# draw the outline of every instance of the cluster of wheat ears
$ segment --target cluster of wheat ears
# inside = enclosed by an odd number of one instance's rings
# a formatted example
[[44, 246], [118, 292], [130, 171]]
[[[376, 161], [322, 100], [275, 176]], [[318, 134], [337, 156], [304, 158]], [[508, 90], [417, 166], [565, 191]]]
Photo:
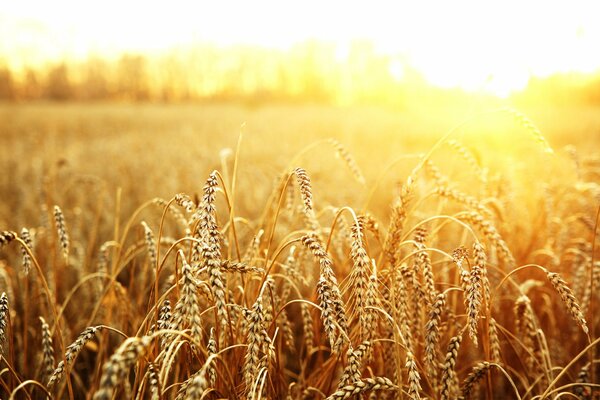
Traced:
[[[315, 207], [309, 173], [301, 168], [290, 169], [280, 176], [259, 218], [249, 221], [235, 214], [233, 176], [215, 171], [209, 175], [199, 196], [176, 194], [171, 200], [151, 199], [124, 221], [115, 218], [110, 231], [101, 229], [101, 215], [91, 208], [87, 224], [69, 222], [69, 218], [86, 212], [77, 207], [60, 209], [60, 198], [43, 195], [40, 226], [0, 232], [0, 391], [2, 398], [137, 399], [444, 399], [470, 398], [525, 399], [592, 398], [598, 391], [595, 329], [600, 267], [594, 259], [596, 225], [594, 203], [600, 192], [597, 184], [566, 182], [541, 194], [542, 202], [530, 221], [511, 221], [508, 215], [520, 200], [503, 194], [468, 148], [453, 139], [444, 143], [462, 157], [479, 195], [465, 194], [425, 154], [398, 184], [387, 220], [379, 220], [368, 211], [339, 206]], [[342, 145], [331, 142], [358, 182], [366, 184], [358, 165]], [[523, 224], [534, 227], [533, 244], [517, 254], [510, 249], [519, 242]], [[597, 177], [600, 164], [596, 158], [579, 162], [580, 173]]]

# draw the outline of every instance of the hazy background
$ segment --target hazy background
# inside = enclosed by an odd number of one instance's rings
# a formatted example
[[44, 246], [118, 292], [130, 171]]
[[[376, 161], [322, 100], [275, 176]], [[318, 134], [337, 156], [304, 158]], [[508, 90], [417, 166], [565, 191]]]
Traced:
[[[239, 171], [249, 210], [265, 199], [275, 179], [301, 149], [331, 136], [341, 142], [360, 164], [370, 188], [384, 170], [394, 163], [387, 183], [397, 182], [415, 165], [414, 157], [394, 164], [402, 154], [421, 154], [459, 123], [452, 136], [501, 173], [508, 167], [525, 173], [523, 153], [542, 168], [536, 178], [548, 179], [552, 173], [530, 131], [537, 126], [563, 162], [576, 151], [592, 158], [597, 155], [600, 132], [600, 31], [594, 2], [493, 1], [345, 2], [292, 2], [270, 1], [237, 2], [145, 1], [92, 3], [62, 0], [51, 2], [17, 1], [0, 3], [0, 168], [6, 172], [0, 179], [0, 222], [5, 226], [22, 217], [31, 218], [45, 177], [78, 179], [82, 176], [94, 176], [105, 182], [111, 200], [119, 187], [127, 197], [123, 212], [154, 196], [169, 198], [176, 192], [196, 193], [209, 171], [231, 162], [231, 156], [224, 161], [222, 149], [235, 149], [242, 133]], [[338, 185], [335, 193], [326, 193], [329, 185], [351, 179], [329, 145], [321, 145], [294, 161], [311, 172], [319, 198], [343, 198], [353, 205], [359, 204], [354, 184]], [[506, 108], [519, 110], [534, 125], [529, 125], [500, 110]], [[382, 205], [393, 194], [393, 186], [379, 185]], [[440, 151], [436, 161], [440, 164], [457, 156]]]

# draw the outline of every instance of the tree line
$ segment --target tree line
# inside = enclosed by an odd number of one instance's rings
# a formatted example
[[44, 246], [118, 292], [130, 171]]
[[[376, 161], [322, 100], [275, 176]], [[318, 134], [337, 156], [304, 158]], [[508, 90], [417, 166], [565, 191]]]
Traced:
[[[309, 40], [286, 51], [262, 48], [238, 46], [223, 48], [207, 45], [172, 50], [158, 54], [122, 54], [116, 57], [91, 56], [84, 60], [61, 60], [43, 65], [28, 65], [18, 70], [0, 59], [0, 100], [70, 100], [87, 101], [104, 100], [127, 101], [182, 101], [205, 100], [261, 102], [286, 102], [305, 101], [335, 103], [378, 103], [401, 105], [418, 98], [435, 99], [457, 95], [457, 91], [442, 90], [429, 87], [419, 73], [401, 60], [389, 55], [379, 54], [371, 43], [356, 41], [342, 52], [333, 45]], [[555, 76], [547, 79], [534, 79], [522, 96], [560, 102], [577, 100], [592, 103], [600, 103], [600, 81], [597, 77], [573, 84], [571, 77]]]

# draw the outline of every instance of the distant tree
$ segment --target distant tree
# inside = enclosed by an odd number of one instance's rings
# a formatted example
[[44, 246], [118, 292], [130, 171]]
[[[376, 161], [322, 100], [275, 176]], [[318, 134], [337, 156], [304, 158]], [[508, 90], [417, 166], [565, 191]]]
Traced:
[[15, 94], [15, 87], [11, 71], [6, 67], [0, 67], [0, 100], [10, 100], [14, 98]]
[[69, 79], [67, 64], [63, 62], [50, 68], [46, 82], [46, 90], [45, 94], [47, 98], [54, 100], [66, 100], [72, 97], [73, 93], [72, 85]]
[[135, 100], [145, 100], [149, 98], [149, 78], [147, 68], [147, 62], [145, 58], [139, 55], [124, 54], [119, 60], [117, 71], [117, 79], [118, 81], [117, 90], [119, 97]]
[[18, 93], [18, 97], [29, 100], [39, 99], [42, 95], [43, 91], [39, 80], [36, 71], [31, 68], [27, 68], [24, 73], [24, 78], [19, 88]]
[[81, 95], [84, 99], [95, 100], [108, 98], [110, 95], [110, 85], [108, 77], [108, 66], [105, 61], [97, 57], [90, 57], [83, 67], [84, 69], [83, 80], [81, 90]]

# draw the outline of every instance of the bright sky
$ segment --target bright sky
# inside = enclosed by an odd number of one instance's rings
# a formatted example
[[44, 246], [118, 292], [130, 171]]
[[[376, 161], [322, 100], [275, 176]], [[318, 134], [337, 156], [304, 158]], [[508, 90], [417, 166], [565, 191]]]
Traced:
[[431, 83], [446, 87], [458, 86], [470, 90], [485, 90], [502, 95], [524, 86], [531, 75], [544, 76], [557, 72], [590, 72], [600, 70], [600, 1], [586, 0], [550, 1], [505, 0], [501, 1], [465, 0], [443, 1], [371, 1], [307, 0], [293, 2], [280, 0], [220, 1], [151, 0], [141, 1], [105, 0], [96, 2], [77, 0], [1, 0], [0, 5], [0, 53], [13, 63], [36, 62], [65, 57], [85, 57], [91, 53], [109, 54], [124, 51], [156, 51], [203, 42], [225, 45], [241, 43], [268, 47], [285, 48], [307, 39], [320, 39], [336, 43], [342, 48], [354, 39], [371, 39], [380, 52], [399, 55], [422, 73]]

